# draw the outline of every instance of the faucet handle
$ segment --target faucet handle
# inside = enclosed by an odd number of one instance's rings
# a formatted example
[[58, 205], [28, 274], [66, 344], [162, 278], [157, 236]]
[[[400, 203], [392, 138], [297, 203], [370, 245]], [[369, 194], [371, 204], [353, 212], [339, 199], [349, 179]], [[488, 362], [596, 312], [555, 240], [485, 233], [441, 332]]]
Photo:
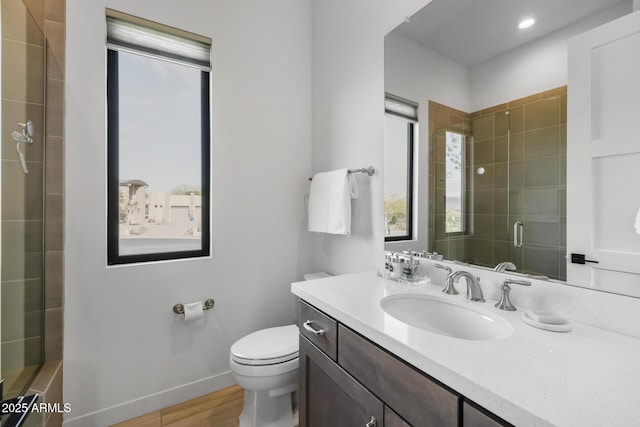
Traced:
[[519, 280], [508, 278], [504, 280], [502, 285], [500, 286], [507, 286], [510, 284], [516, 284], [524, 286], [531, 286], [531, 282], [529, 281], [523, 280]]
[[494, 305], [499, 309], [509, 311], [516, 311], [516, 307], [512, 304], [510, 300], [509, 295], [511, 288], [508, 284], [516, 284], [524, 286], [531, 286], [531, 282], [529, 281], [510, 279], [506, 279], [499, 287], [501, 291], [501, 297], [499, 301]]
[[441, 269], [442, 269], [446, 270], [448, 274], [450, 274], [452, 273], [452, 269], [450, 267], [440, 264], [436, 264], [438, 263], [434, 264], [434, 267]]
[[447, 274], [446, 287], [441, 291], [444, 293], [451, 295], [458, 295], [459, 293], [455, 288], [452, 278], [452, 270], [450, 267], [435, 263], [434, 267], [446, 270]]

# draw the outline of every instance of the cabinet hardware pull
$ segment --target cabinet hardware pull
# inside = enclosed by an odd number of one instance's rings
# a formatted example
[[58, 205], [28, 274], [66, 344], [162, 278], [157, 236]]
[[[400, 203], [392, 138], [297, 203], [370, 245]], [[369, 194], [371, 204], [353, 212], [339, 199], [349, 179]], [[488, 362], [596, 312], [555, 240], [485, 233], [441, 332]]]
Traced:
[[366, 426], [364, 427], [376, 427], [377, 423], [376, 417], [372, 416], [370, 421], [364, 425]]
[[313, 321], [309, 320], [308, 320], [303, 323], [303, 327], [308, 331], [314, 334], [315, 335], [324, 335], [326, 331], [326, 329], [316, 329], [312, 327]]

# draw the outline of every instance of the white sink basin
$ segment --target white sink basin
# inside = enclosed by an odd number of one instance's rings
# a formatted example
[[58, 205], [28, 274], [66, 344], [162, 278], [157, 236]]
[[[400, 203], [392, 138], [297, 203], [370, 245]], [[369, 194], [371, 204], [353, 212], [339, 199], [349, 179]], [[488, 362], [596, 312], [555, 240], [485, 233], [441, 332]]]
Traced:
[[496, 340], [508, 337], [513, 331], [511, 324], [503, 318], [487, 310], [471, 304], [454, 301], [444, 297], [421, 294], [398, 294], [387, 296], [381, 300], [380, 305], [385, 312], [398, 320], [411, 326], [435, 333], [455, 338], [470, 340]]

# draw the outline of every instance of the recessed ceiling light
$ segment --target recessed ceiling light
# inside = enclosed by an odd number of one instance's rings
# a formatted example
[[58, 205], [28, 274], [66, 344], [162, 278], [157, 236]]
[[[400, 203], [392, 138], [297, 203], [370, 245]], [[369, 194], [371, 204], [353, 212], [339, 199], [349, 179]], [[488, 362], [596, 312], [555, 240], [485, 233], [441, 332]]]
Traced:
[[528, 18], [524, 19], [518, 24], [518, 28], [521, 29], [525, 29], [530, 27], [535, 23], [535, 19], [531, 18]]

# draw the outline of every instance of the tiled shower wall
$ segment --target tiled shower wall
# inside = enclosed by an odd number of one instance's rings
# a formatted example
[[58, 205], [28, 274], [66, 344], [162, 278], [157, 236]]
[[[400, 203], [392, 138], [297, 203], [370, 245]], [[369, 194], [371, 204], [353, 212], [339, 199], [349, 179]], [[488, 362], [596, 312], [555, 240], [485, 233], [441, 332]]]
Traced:
[[[46, 119], [45, 202], [44, 247], [45, 252], [44, 263], [45, 278], [44, 295], [44, 364], [36, 378], [31, 385], [31, 391], [36, 391], [41, 395], [44, 402], [63, 402], [62, 389], [62, 381], [64, 282], [64, 92], [65, 66], [65, 30], [66, 0], [24, 0], [44, 30], [47, 46], [46, 82], [47, 88], [45, 115]], [[62, 426], [62, 413], [48, 413], [43, 423], [48, 427]]]
[[[443, 182], [445, 171], [439, 171], [438, 140], [445, 117], [437, 112], [448, 107], [434, 105], [434, 116], [430, 115], [435, 156], [434, 221], [434, 249], [449, 258], [485, 266], [492, 266], [507, 260], [514, 262], [520, 271], [546, 275], [552, 278], [564, 280], [566, 276], [565, 250], [566, 244], [566, 86], [523, 98], [463, 116], [464, 112], [457, 112], [452, 116], [470, 120], [469, 132], [474, 136], [467, 142], [467, 192], [466, 197], [469, 229], [465, 236], [448, 236], [443, 232], [444, 226], [439, 227], [438, 214], [444, 210], [438, 206], [438, 201], [443, 199], [444, 189], [438, 189], [438, 183]], [[523, 248], [515, 248], [513, 244], [513, 224], [520, 220], [524, 225]], [[453, 113], [449, 111], [448, 127]], [[484, 173], [478, 174], [479, 168], [484, 168]]]
[[45, 175], [46, 179], [45, 192], [45, 351], [45, 362], [62, 360], [64, 260], [64, 111], [65, 41], [65, 0], [44, 0], [44, 23], [48, 49], [47, 56], [47, 89], [46, 118], [47, 126]]
[[[445, 230], [445, 173], [446, 130], [468, 135], [465, 151], [469, 153], [470, 141], [470, 114], [429, 100], [429, 128], [430, 132], [429, 143], [429, 194], [429, 250], [443, 255], [445, 259], [456, 260], [463, 260], [465, 256], [465, 246], [467, 238], [466, 234], [447, 234]], [[467, 212], [464, 219], [465, 224], [469, 224], [470, 217]], [[465, 176], [469, 177], [469, 168], [465, 167]], [[468, 180], [465, 187], [470, 189]]]

